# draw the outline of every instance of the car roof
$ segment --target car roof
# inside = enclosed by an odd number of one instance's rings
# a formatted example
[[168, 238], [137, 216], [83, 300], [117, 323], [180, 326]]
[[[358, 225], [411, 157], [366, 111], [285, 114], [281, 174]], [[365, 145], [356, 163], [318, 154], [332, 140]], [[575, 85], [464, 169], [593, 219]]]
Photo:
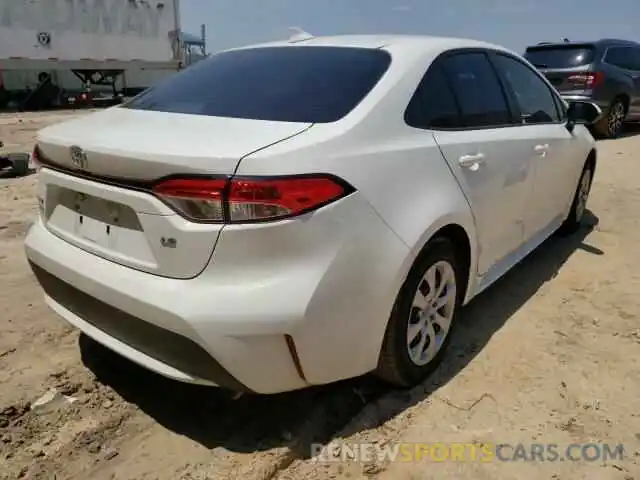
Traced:
[[456, 48], [482, 48], [505, 51], [511, 53], [515, 53], [503, 47], [489, 43], [476, 40], [461, 38], [420, 35], [344, 35], [311, 37], [258, 44], [241, 47], [233, 50], [254, 48], [271, 47], [304, 46], [327, 46], [361, 48], [396, 50], [400, 49], [420, 51], [430, 50], [435, 51], [444, 51]]
[[589, 45], [598, 46], [621, 45], [640, 46], [640, 43], [630, 40], [607, 38], [602, 39], [581, 41], [575, 40], [551, 42], [541, 42], [535, 45], [529, 45], [526, 49], [535, 48], [540, 48], [562, 46], [576, 46]]

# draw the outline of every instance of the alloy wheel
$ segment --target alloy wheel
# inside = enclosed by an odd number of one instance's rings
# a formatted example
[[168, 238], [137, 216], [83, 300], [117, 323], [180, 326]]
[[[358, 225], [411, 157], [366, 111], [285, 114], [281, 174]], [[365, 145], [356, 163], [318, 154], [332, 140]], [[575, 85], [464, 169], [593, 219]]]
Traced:
[[591, 169], [586, 169], [583, 174], [580, 183], [577, 195], [575, 215], [578, 222], [581, 220], [585, 212], [591, 185]]
[[625, 107], [621, 102], [617, 101], [612, 106], [609, 114], [608, 123], [609, 131], [611, 135], [615, 135], [619, 132], [622, 127], [624, 121], [625, 115]]
[[431, 266], [420, 281], [414, 297], [407, 329], [407, 346], [409, 357], [416, 366], [424, 366], [433, 360], [441, 349], [450, 330], [456, 305], [457, 293], [456, 277], [454, 269], [448, 261], [439, 261]]

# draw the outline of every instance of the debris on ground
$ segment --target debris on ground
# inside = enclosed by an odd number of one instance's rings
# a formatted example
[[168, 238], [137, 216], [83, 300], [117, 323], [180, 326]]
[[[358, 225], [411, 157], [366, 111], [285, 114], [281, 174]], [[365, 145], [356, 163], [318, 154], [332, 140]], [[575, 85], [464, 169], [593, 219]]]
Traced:
[[77, 400], [73, 397], [67, 396], [63, 394], [55, 388], [51, 388], [46, 393], [31, 404], [30, 409], [36, 413], [48, 413], [55, 410], [58, 410], [72, 404]]

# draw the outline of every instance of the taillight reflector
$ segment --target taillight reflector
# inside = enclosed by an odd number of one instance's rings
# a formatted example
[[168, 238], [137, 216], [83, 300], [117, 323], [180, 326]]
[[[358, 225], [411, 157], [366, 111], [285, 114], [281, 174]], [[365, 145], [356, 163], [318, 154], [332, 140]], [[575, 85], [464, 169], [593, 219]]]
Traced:
[[587, 88], [591, 88], [595, 87], [600, 84], [603, 78], [603, 74], [600, 72], [591, 72], [587, 73], [583, 73], [570, 75], [567, 79], [570, 83], [578, 84], [583, 85]]
[[276, 220], [291, 217], [312, 211], [341, 198], [352, 192], [353, 188], [341, 180], [329, 175], [277, 177], [191, 178], [172, 178], [160, 182], [153, 188], [153, 192], [180, 214], [194, 221], [217, 223], [244, 223]]

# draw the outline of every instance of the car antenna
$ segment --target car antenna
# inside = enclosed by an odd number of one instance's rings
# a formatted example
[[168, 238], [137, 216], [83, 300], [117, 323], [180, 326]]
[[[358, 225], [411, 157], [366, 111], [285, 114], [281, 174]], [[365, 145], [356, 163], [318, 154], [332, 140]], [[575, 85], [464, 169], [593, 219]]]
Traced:
[[294, 43], [308, 40], [314, 38], [314, 36], [300, 28], [295, 26], [293, 27], [289, 27], [289, 29], [292, 33], [288, 40], [290, 43]]

